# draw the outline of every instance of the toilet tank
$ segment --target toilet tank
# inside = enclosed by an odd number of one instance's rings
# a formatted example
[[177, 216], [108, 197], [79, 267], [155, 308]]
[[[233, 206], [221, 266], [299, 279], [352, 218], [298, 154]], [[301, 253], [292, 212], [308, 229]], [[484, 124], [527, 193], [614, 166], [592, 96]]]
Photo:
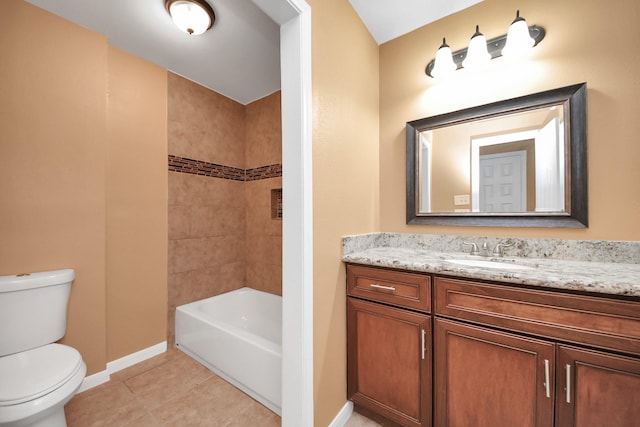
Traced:
[[66, 313], [71, 284], [75, 276], [74, 270], [70, 269], [6, 276], [0, 276], [0, 356], [16, 353], [52, 343], [63, 337], [66, 331]]

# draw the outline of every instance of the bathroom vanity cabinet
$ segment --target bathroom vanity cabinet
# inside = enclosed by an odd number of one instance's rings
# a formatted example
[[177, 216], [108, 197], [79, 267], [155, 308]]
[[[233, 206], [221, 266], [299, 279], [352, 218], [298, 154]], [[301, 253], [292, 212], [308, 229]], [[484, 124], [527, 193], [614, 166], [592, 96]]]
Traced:
[[431, 403], [432, 342], [431, 293], [430, 277], [424, 275], [350, 265], [347, 272], [348, 360], [348, 396], [354, 403], [358, 411], [380, 421], [389, 420], [395, 423], [386, 425], [419, 426], [430, 426], [432, 418]]
[[[433, 377], [420, 375], [420, 393], [416, 392], [415, 381], [403, 390], [404, 401], [416, 402], [428, 394], [423, 390], [433, 388], [432, 404], [423, 402], [421, 408], [433, 408], [433, 426], [501, 425], [540, 426], [637, 426], [640, 414], [640, 304], [637, 300], [577, 294], [556, 290], [545, 290], [507, 284], [400, 271], [349, 264], [347, 268], [348, 294], [348, 371], [349, 395], [358, 410], [362, 407], [401, 425], [430, 425], [431, 420], [421, 419], [419, 423], [389, 416], [390, 408], [399, 408], [398, 403], [385, 401], [387, 395], [376, 394], [368, 400], [370, 387], [362, 392], [358, 386], [365, 379], [385, 389], [395, 384], [396, 372], [387, 367], [380, 369], [370, 358], [383, 355], [407, 367], [406, 376], [411, 376], [407, 359], [419, 355], [418, 330], [433, 331], [432, 340], [427, 342], [423, 363], [433, 362], [432, 368], [424, 367], [420, 373], [433, 371]], [[378, 283], [376, 278], [389, 280], [396, 274], [403, 278], [408, 274], [415, 281], [422, 277], [433, 292], [428, 293], [432, 307], [412, 308], [387, 307], [388, 299], [396, 297], [397, 285], [376, 290], [385, 295], [385, 303], [360, 300], [365, 296], [350, 289]], [[399, 313], [425, 317], [426, 324], [414, 327], [413, 333], [398, 333], [408, 321], [392, 321]], [[364, 336], [369, 343], [372, 334], [378, 340], [368, 347], [359, 340]], [[376, 306], [363, 317], [361, 307]], [[360, 277], [366, 277], [360, 286], [355, 285]], [[379, 315], [378, 323], [369, 320]], [[388, 330], [380, 333], [382, 323]], [[405, 339], [414, 342], [406, 347]]]

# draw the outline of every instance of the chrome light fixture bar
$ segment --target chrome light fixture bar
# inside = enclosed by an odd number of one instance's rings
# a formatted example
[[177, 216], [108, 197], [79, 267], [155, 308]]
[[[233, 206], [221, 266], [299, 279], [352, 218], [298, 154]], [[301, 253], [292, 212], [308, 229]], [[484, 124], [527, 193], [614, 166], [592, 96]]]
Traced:
[[[505, 55], [516, 56], [522, 51], [517, 47], [509, 52], [509, 48], [505, 51], [508, 39], [510, 48], [515, 42], [526, 48], [536, 46], [540, 41], [544, 39], [546, 33], [544, 28], [536, 25], [526, 27], [526, 21], [520, 17], [518, 10], [515, 20], [512, 23], [508, 33], [491, 39], [486, 42], [488, 53], [492, 59]], [[441, 78], [454, 71], [464, 67], [463, 63], [468, 55], [469, 48], [461, 49], [451, 53], [451, 62], [449, 59], [447, 49], [450, 53], [450, 49], [443, 38], [443, 43], [436, 54], [436, 57], [429, 62], [424, 73], [433, 78]], [[521, 40], [527, 36], [516, 32], [521, 31], [523, 26], [528, 30], [531, 42]], [[472, 43], [477, 41], [477, 37], [482, 36], [476, 25], [476, 31], [472, 37], [471, 42], [469, 46], [472, 47]], [[438, 69], [435, 69], [438, 62]], [[452, 67], [455, 63], [455, 69]]]

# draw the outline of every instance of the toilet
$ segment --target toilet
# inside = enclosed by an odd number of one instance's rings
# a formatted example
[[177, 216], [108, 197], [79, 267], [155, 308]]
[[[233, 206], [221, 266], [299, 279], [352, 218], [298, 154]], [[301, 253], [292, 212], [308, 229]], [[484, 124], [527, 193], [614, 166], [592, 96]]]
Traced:
[[6, 276], [0, 276], [0, 427], [66, 427], [64, 405], [69, 401], [81, 385], [86, 373], [86, 366], [79, 352], [74, 348], [56, 343], [66, 333], [66, 310], [72, 282], [75, 276], [74, 270], [67, 269], [54, 271]]

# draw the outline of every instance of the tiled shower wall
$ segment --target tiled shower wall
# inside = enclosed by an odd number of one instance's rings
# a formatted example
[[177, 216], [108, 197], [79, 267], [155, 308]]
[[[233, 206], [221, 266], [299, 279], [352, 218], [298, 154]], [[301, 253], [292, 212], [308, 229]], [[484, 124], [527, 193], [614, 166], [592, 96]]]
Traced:
[[[246, 284], [253, 288], [280, 295], [282, 294], [282, 219], [272, 218], [271, 208], [272, 189], [282, 189], [282, 179], [280, 174], [269, 178], [248, 180], [245, 187], [246, 207], [246, 250]], [[248, 125], [245, 129], [246, 153], [246, 168], [255, 171], [263, 165], [277, 165], [282, 163], [282, 148], [280, 91], [270, 96], [261, 99], [246, 106], [246, 121]], [[263, 172], [262, 176], [269, 176]]]
[[179, 76], [169, 73], [168, 82], [168, 137], [169, 171], [168, 219], [169, 224], [168, 301], [168, 340], [170, 345], [174, 344], [175, 308], [180, 305], [246, 286], [281, 295], [281, 273], [282, 219], [272, 218], [271, 203], [272, 190], [281, 188], [281, 151], [280, 92], [275, 93], [245, 106]]

